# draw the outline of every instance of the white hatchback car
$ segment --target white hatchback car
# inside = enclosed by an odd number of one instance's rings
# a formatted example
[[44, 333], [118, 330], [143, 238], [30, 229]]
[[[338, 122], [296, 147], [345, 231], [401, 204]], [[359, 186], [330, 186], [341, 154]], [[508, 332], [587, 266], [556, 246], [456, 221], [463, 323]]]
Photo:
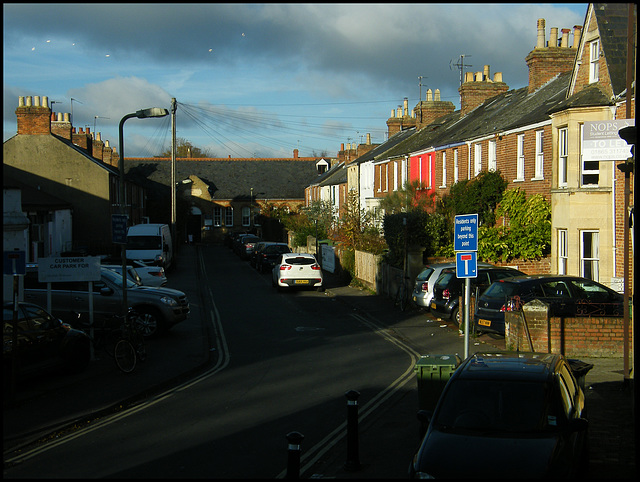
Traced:
[[272, 285], [279, 290], [287, 288], [306, 287], [314, 287], [319, 291], [323, 291], [323, 275], [322, 270], [313, 254], [305, 253], [283, 253], [279, 261], [274, 267], [272, 271]]

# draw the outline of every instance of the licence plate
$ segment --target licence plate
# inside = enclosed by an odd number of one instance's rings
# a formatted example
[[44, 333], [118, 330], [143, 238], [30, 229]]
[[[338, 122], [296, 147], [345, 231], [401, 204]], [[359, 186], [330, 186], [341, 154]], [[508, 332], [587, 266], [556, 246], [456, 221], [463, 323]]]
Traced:
[[431, 309], [436, 309], [436, 305], [435, 303], [431, 303]]
[[483, 326], [487, 326], [487, 327], [491, 326], [491, 322], [490, 320], [480, 319], [479, 318], [478, 323], [479, 325]]
[[294, 280], [294, 284], [309, 284], [309, 280], [303, 279], [299, 279], [301, 280]]

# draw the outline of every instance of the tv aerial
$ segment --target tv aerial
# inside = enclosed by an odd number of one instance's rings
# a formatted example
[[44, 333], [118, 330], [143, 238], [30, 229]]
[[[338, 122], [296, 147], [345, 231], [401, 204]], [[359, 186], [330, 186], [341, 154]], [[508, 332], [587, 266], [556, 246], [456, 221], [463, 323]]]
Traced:
[[454, 65], [457, 69], [461, 70], [460, 71], [460, 86], [462, 86], [464, 79], [464, 71], [465, 67], [472, 67], [472, 65], [470, 64], [465, 64], [464, 59], [465, 61], [465, 57], [471, 57], [471, 55], [461, 54], [455, 64], [453, 58], [450, 62], [450, 70], [453, 70]]

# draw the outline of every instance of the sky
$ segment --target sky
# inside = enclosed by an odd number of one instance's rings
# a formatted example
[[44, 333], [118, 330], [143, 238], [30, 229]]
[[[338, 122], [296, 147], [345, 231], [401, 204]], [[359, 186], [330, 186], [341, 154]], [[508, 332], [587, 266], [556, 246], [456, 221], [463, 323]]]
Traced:
[[[47, 96], [54, 112], [71, 113], [73, 126], [97, 132], [114, 147], [119, 146], [118, 127], [123, 116], [150, 107], [170, 108], [172, 97], [177, 100], [176, 135], [214, 157], [292, 157], [295, 148], [301, 156], [336, 156], [342, 144], [363, 143], [369, 133], [373, 144], [387, 140], [387, 120], [407, 97], [410, 110], [425, 96], [428, 89], [441, 91], [441, 100], [450, 101], [459, 109], [460, 61], [464, 54], [465, 71], [477, 72], [490, 65], [490, 75], [500, 71], [510, 90], [527, 86], [529, 72], [524, 58], [536, 46], [538, 17], [546, 20], [546, 40], [552, 27], [571, 29], [570, 44], [574, 25], [583, 25], [588, 4], [419, 4], [240, 4], [161, 4], [4, 3], [3, 8], [3, 142], [17, 134], [15, 110], [20, 96]], [[171, 149], [171, 119], [167, 117], [156, 119], [128, 119], [124, 125], [125, 157], [153, 157]]]

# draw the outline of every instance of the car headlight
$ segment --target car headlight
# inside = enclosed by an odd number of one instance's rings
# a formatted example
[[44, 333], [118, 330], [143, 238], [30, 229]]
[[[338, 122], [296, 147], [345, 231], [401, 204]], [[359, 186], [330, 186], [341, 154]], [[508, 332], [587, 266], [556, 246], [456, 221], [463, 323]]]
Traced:
[[160, 301], [170, 306], [177, 306], [178, 304], [176, 300], [170, 297], [165, 296], [160, 298]]

